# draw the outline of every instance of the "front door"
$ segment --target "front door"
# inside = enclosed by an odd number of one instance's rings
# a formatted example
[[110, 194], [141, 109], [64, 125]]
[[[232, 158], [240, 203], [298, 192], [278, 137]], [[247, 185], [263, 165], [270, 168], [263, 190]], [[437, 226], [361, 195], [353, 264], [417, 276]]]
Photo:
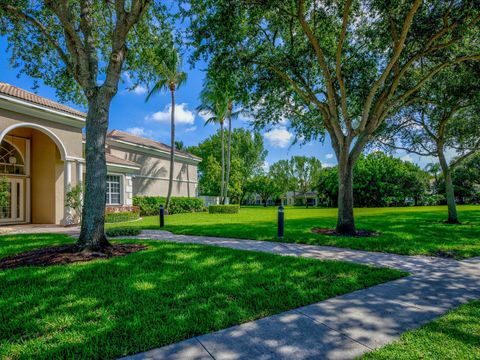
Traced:
[[3, 223], [25, 222], [25, 179], [21, 178], [7, 178], [8, 203], [7, 206], [0, 208], [0, 222]]

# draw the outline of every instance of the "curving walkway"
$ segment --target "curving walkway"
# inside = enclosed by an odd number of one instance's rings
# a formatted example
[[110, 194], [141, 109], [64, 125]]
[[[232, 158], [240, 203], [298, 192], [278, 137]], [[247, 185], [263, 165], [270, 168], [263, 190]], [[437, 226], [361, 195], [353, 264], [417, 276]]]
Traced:
[[209, 334], [199, 336], [174, 344], [124, 358], [129, 360], [146, 359], [333, 359], [351, 359], [399, 338], [401, 333], [419, 326], [472, 299], [480, 298], [480, 257], [463, 261], [417, 256], [405, 256], [310, 245], [196, 236], [174, 235], [166, 231], [143, 231], [139, 238], [218, 246], [238, 249], [268, 252], [286, 256], [299, 256], [324, 260], [339, 260], [395, 268], [410, 272], [411, 276], [254, 321]]

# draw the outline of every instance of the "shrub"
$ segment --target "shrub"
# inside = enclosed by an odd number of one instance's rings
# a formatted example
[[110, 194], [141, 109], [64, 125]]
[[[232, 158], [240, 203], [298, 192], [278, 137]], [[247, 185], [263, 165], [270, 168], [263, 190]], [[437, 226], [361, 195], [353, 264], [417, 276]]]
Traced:
[[[172, 197], [170, 201], [170, 205], [169, 214], [189, 213], [194, 212], [198, 212], [205, 211], [204, 205], [202, 200], [197, 198], [179, 197]], [[164, 197], [144, 196], [134, 196], [133, 201], [134, 205], [138, 206], [140, 210], [140, 214], [143, 216], [156, 215], [158, 214], [160, 205], [165, 205], [166, 200]]]
[[233, 214], [235, 214], [239, 213], [239, 206], [238, 204], [236, 205], [210, 205], [208, 208], [208, 212], [211, 213]]
[[105, 215], [105, 223], [113, 223], [131, 221], [139, 219], [140, 215], [140, 213], [137, 209], [137, 211], [131, 211], [113, 212], [109, 212], [107, 211]]
[[128, 236], [135, 236], [140, 234], [141, 230], [137, 228], [115, 228], [111, 229], [108, 229], [106, 232], [107, 237], [111, 237]]
[[83, 196], [83, 189], [81, 185], [76, 185], [69, 190], [65, 195], [65, 206], [73, 209], [75, 213], [73, 219], [73, 223], [77, 224], [81, 223], [82, 218]]

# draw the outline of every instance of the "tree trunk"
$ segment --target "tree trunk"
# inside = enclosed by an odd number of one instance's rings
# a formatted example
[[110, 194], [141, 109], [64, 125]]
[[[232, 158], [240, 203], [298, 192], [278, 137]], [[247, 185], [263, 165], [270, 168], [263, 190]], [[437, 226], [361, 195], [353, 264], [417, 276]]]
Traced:
[[82, 216], [81, 232], [76, 244], [80, 251], [86, 249], [93, 251], [101, 251], [110, 245], [106, 237], [104, 229], [104, 224], [106, 197], [106, 179], [107, 171], [105, 153], [105, 145], [108, 122], [110, 104], [112, 96], [99, 90], [88, 102], [88, 110], [86, 120], [86, 164], [85, 189]]
[[221, 204], [225, 203], [224, 193], [225, 187], [225, 161], [224, 140], [224, 127], [223, 120], [220, 125], [221, 125], [221, 185], [220, 200]]
[[340, 159], [338, 166], [338, 179], [339, 183], [338, 204], [338, 217], [336, 231], [339, 233], [347, 235], [354, 235], [356, 231], [355, 228], [353, 208], [353, 165], [346, 155], [347, 159]]
[[172, 103], [171, 110], [171, 142], [170, 161], [169, 182], [168, 186], [168, 190], [165, 209], [168, 214], [169, 210], [170, 202], [173, 185], [174, 162], [175, 148], [175, 92], [173, 89], [171, 92], [171, 105]]
[[448, 218], [447, 222], [453, 224], [458, 224], [459, 222], [457, 212], [454, 192], [454, 188], [451, 174], [451, 170], [447, 162], [444, 154], [442, 150], [439, 150], [438, 153], [441, 168], [445, 179], [446, 191], [446, 197], [448, 209]]
[[228, 198], [228, 190], [230, 174], [231, 164], [231, 140], [232, 124], [232, 120], [230, 116], [228, 122], [228, 130], [227, 151], [227, 168], [226, 172], [225, 189], [225, 198]]

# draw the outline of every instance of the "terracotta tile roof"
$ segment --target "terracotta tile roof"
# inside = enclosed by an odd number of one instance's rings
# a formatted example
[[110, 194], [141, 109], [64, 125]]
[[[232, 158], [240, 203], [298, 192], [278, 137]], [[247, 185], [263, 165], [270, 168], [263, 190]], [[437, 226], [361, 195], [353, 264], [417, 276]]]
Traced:
[[109, 164], [121, 165], [134, 167], [139, 168], [140, 168], [140, 165], [134, 162], [124, 159], [120, 158], [108, 153], [106, 153], [106, 162]]
[[[113, 130], [107, 134], [107, 139], [127, 142], [130, 143], [155, 149], [167, 152], [170, 152], [170, 146], [164, 144], [153, 140], [133, 135], [129, 133], [123, 131], [117, 130]], [[175, 152], [180, 155], [196, 160], [202, 160], [199, 157], [184, 151], [176, 150]]]
[[48, 108], [63, 112], [67, 114], [73, 115], [85, 118], [86, 114], [82, 112], [72, 108], [59, 103], [37, 95], [9, 84], [0, 81], [0, 94], [6, 95], [10, 97], [18, 99]]

